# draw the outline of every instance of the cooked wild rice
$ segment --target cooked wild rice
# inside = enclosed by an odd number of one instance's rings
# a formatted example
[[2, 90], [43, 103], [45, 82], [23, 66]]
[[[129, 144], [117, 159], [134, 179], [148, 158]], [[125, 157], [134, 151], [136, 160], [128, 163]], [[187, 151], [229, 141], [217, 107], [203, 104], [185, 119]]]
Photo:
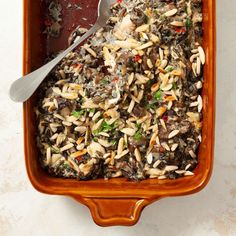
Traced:
[[99, 177], [110, 178], [122, 176], [134, 180], [139, 180], [147, 178], [174, 179], [179, 177], [193, 175], [193, 171], [198, 162], [197, 155], [198, 148], [201, 141], [201, 124], [203, 103], [201, 95], [203, 66], [206, 60], [202, 46], [202, 23], [201, 0], [171, 0], [167, 1], [133, 0], [118, 1], [112, 8], [112, 15], [106, 26], [98, 31], [88, 40], [84, 46], [69, 54], [55, 69], [41, 86], [40, 91], [40, 101], [37, 107], [38, 127], [39, 131], [38, 140], [38, 145], [41, 151], [40, 159], [44, 168], [51, 174], [58, 177], [75, 178], [82, 180], [94, 179]]

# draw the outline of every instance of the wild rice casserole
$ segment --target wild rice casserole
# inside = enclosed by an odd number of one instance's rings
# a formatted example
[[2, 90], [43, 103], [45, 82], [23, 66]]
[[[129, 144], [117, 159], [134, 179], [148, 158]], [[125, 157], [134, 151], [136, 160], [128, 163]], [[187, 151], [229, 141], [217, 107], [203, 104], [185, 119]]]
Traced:
[[[202, 46], [202, 0], [118, 0], [112, 8], [112, 15], [104, 28], [98, 31], [81, 47], [68, 55], [54, 70], [40, 88], [40, 100], [36, 109], [39, 133], [37, 138], [38, 146], [41, 152], [40, 160], [44, 168], [54, 176], [84, 180], [93, 179], [100, 177], [107, 179], [121, 176], [134, 180], [141, 180], [146, 178], [171, 179], [191, 175], [198, 162], [197, 155], [199, 145], [201, 141], [202, 100], [201, 91], [203, 81], [202, 72], [205, 61], [205, 55]], [[87, 30], [79, 29], [75, 35], [78, 36]]]

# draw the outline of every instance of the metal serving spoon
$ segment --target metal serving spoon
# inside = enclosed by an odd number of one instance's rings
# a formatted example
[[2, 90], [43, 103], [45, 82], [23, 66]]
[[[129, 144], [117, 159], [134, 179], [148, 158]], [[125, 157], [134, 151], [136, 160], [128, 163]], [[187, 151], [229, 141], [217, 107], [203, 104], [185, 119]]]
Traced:
[[109, 18], [111, 5], [117, 1], [115, 0], [100, 0], [98, 6], [98, 17], [96, 22], [89, 31], [84, 34], [79, 40], [77, 40], [68, 48], [51, 61], [33, 72], [27, 75], [22, 77], [14, 82], [11, 86], [9, 91], [9, 95], [12, 100], [16, 102], [23, 102], [30, 98], [31, 96], [50, 72], [65, 56], [79, 45], [85, 40], [99, 29], [105, 26], [107, 21]]

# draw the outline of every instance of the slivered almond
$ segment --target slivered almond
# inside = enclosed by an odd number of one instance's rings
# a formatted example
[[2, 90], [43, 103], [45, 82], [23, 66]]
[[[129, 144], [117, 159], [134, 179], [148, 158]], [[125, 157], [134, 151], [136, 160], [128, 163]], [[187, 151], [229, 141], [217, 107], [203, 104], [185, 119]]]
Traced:
[[[171, 101], [169, 101], [167, 107], [169, 111], [172, 107], [173, 105], [173, 102]], [[176, 98], [176, 100], [177, 100], [177, 99]]]
[[74, 100], [78, 98], [78, 94], [73, 92], [71, 93], [61, 93], [61, 95], [62, 97], [70, 100]]
[[193, 107], [198, 106], [198, 102], [197, 101], [195, 102], [190, 103], [189, 107]]
[[62, 152], [68, 150], [74, 146], [75, 145], [71, 143], [69, 144], [68, 144], [64, 146], [59, 150]]
[[164, 54], [163, 50], [159, 47], [159, 52], [160, 60], [162, 61], [164, 58]]
[[93, 131], [98, 129], [99, 127], [100, 129], [101, 124], [102, 126], [103, 120], [104, 119], [100, 119], [97, 123], [93, 125], [92, 130]]
[[170, 133], [168, 136], [169, 140], [170, 139], [174, 137], [179, 134], [180, 131], [178, 130], [174, 130], [171, 132]]
[[166, 125], [163, 119], [160, 119], [160, 122], [162, 126], [166, 131], [167, 129]]
[[101, 113], [99, 110], [98, 112], [96, 112], [92, 118], [93, 121], [95, 121], [100, 117]]
[[57, 133], [55, 133], [50, 139], [50, 140], [54, 140], [57, 139], [57, 138], [59, 134]]
[[161, 162], [161, 160], [157, 160], [153, 165], [154, 168], [158, 168], [157, 167]]
[[61, 123], [65, 126], [69, 126], [68, 127], [72, 126], [72, 123], [70, 122], [64, 121]]
[[59, 96], [61, 94], [61, 90], [57, 87], [53, 87], [52, 89], [54, 93], [58, 94]]
[[135, 32], [144, 32], [149, 30], [149, 24], [145, 24], [143, 25], [142, 25], [136, 28]]
[[192, 63], [192, 70], [195, 76], [197, 76], [197, 70], [196, 72], [197, 68], [197, 63]]
[[153, 158], [153, 157], [152, 153], [149, 153], [146, 157], [148, 164], [152, 164]]
[[156, 142], [157, 146], [161, 147], [159, 146], [161, 146], [160, 141], [158, 135], [156, 138]]
[[150, 40], [155, 43], [159, 43], [160, 42], [160, 38], [154, 34], [150, 34]]
[[199, 54], [202, 65], [206, 64], [205, 63], [205, 53], [202, 47], [200, 46], [199, 45], [198, 50]]
[[131, 73], [128, 77], [128, 84], [131, 85], [134, 79], [134, 73]]
[[156, 82], [158, 83], [153, 84], [151, 88], [152, 93], [155, 93], [157, 90], [158, 92], [158, 90], [160, 87], [160, 82]]
[[123, 157], [124, 156], [129, 153], [129, 150], [125, 150], [119, 155], [117, 155], [113, 158], [115, 159], [119, 159]]
[[172, 84], [168, 84], [160, 89], [163, 91], [168, 91], [174, 86]]
[[195, 84], [197, 88], [197, 89], [201, 89], [202, 87], [202, 83], [203, 82], [199, 81]]
[[186, 176], [193, 176], [194, 174], [194, 173], [190, 171], [187, 171], [183, 174]]
[[153, 45], [153, 42], [151, 41], [148, 42], [136, 48], [136, 50], [142, 50], [147, 48]]
[[144, 94], [144, 90], [141, 90], [138, 94], [137, 100], [138, 98], [138, 104], [142, 99]]
[[148, 82], [149, 80], [149, 78], [143, 75], [136, 73], [138, 74], [135, 74], [136, 79], [137, 79], [136, 83], [139, 84], [144, 84]]
[[125, 128], [121, 130], [121, 132], [128, 135], [129, 136], [134, 136], [136, 132], [136, 130], [131, 128]]
[[176, 95], [174, 90], [171, 90], [171, 92], [172, 96], [176, 99], [174, 100], [178, 100], [177, 96]]
[[178, 145], [179, 144], [175, 143], [171, 146], [171, 151], [173, 152], [177, 149]]
[[73, 158], [74, 158], [85, 155], [87, 153], [87, 149], [82, 149], [84, 150], [78, 151], [76, 152], [71, 154], [70, 157]]
[[153, 147], [156, 143], [157, 132], [154, 132], [151, 137], [150, 139], [149, 146], [149, 147]]
[[79, 126], [74, 129], [74, 130], [80, 133], [85, 133], [87, 131], [87, 127], [85, 126]]
[[159, 107], [156, 112], [158, 117], [161, 117], [166, 111], [167, 110], [166, 107]]
[[85, 50], [91, 54], [95, 59], [97, 56], [96, 52], [93, 50], [87, 45], [88, 46], [84, 46]]
[[79, 137], [77, 141], [76, 142], [78, 145], [82, 143], [84, 139], [84, 137]]
[[150, 69], [154, 68], [153, 67], [152, 61], [149, 59], [147, 59], [147, 64]]
[[173, 96], [168, 96], [164, 98], [164, 101], [175, 101], [177, 99]]
[[190, 150], [189, 153], [192, 158], [196, 158], [197, 157], [195, 153], [194, 154], [193, 150]]
[[172, 21], [170, 24], [170, 25], [179, 27], [183, 27], [185, 25], [184, 22], [180, 21]]
[[203, 104], [202, 97], [199, 95], [197, 99], [198, 103], [198, 112], [200, 113], [203, 107]]
[[138, 162], [141, 162], [142, 158], [139, 150], [138, 149], [137, 147], [134, 152], [136, 159]]
[[98, 143], [102, 145], [102, 146], [107, 148], [113, 146], [113, 144], [108, 142], [107, 140], [103, 139], [98, 139]]
[[106, 137], [110, 137], [110, 135], [109, 134], [104, 132], [100, 132], [99, 135]]
[[136, 49], [137, 51], [137, 49], [140, 45], [140, 43], [138, 42], [130, 42], [126, 40], [127, 41], [117, 41], [119, 40], [115, 41], [115, 44], [122, 48], [132, 49]]
[[161, 62], [160, 68], [161, 67], [163, 69], [165, 69], [166, 65], [167, 67], [168, 61], [165, 59], [164, 58]]
[[170, 165], [165, 167], [165, 171], [173, 171], [178, 170], [178, 166]]
[[172, 16], [176, 14], [178, 10], [174, 8], [174, 9], [168, 11], [163, 14], [167, 17], [168, 17]]
[[197, 57], [196, 71], [196, 72], [199, 76], [201, 72], [201, 62], [199, 57]]
[[160, 145], [168, 151], [170, 151], [170, 148], [166, 142], [164, 142]]
[[124, 148], [124, 138], [122, 138], [124, 137], [120, 138], [118, 145], [117, 152], [117, 153], [119, 156], [122, 152]]
[[51, 161], [51, 147], [48, 147], [46, 151], [46, 163], [44, 164], [49, 165]]
[[195, 54], [193, 54], [190, 58], [190, 62], [193, 63], [193, 62], [199, 55], [199, 53]]
[[178, 76], [182, 76], [182, 72], [179, 70], [173, 70], [171, 73], [171, 75]]
[[130, 103], [127, 111], [129, 112], [127, 113], [131, 113], [135, 105], [135, 101], [132, 99]]

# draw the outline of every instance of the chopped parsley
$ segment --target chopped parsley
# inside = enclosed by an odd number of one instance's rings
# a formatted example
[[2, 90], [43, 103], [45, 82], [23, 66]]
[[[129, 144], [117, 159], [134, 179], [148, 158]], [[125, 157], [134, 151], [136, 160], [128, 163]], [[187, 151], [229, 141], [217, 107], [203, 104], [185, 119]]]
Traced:
[[114, 145], [118, 144], [117, 143], [117, 141], [115, 140], [113, 140], [110, 142]]
[[177, 85], [176, 82], [173, 82], [173, 90], [176, 90], [177, 89]]
[[92, 113], [95, 112], [96, 109], [94, 108], [90, 109], [87, 110]]
[[141, 124], [136, 124], [137, 129], [138, 129], [135, 134], [134, 137], [135, 140], [140, 141], [142, 137], [142, 133]]
[[187, 18], [186, 23], [186, 27], [191, 27], [192, 23], [192, 22], [190, 18]]
[[166, 72], [170, 72], [174, 70], [174, 67], [169, 65], [169, 67], [168, 65], [165, 69]]
[[156, 104], [152, 103], [153, 104], [147, 104], [146, 108], [150, 110], [151, 109], [155, 109], [156, 108]]
[[59, 154], [60, 153], [60, 149], [56, 148], [51, 146], [51, 149], [53, 153]]
[[112, 131], [115, 127], [115, 126], [114, 122], [112, 125], [109, 125], [105, 120], [100, 127], [99, 129], [93, 131], [93, 134], [97, 135], [98, 134], [101, 132], [108, 132]]
[[103, 85], [107, 85], [111, 82], [107, 79], [109, 78], [103, 78], [105, 79], [101, 80], [101, 84]]
[[115, 126], [114, 123], [111, 125], [110, 125], [105, 121], [104, 121], [101, 126], [101, 131], [104, 132], [108, 132], [112, 130], [112, 128], [113, 130]]
[[160, 89], [154, 94], [154, 96], [155, 100], [160, 101], [162, 100], [162, 93]]
[[80, 118], [85, 112], [85, 110], [81, 110], [79, 111], [72, 111], [71, 115], [77, 118]]

